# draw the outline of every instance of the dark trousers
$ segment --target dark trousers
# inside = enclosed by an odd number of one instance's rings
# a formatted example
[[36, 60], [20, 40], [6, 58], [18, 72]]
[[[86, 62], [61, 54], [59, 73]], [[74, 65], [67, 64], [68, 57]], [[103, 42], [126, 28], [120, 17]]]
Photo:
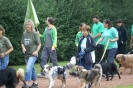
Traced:
[[48, 57], [50, 57], [51, 60], [53, 64], [53, 66], [58, 66], [57, 55], [56, 54], [56, 50], [51, 50], [51, 47], [43, 47], [42, 53], [41, 56], [41, 63], [40, 64], [43, 69], [43, 66], [47, 64]]
[[116, 54], [117, 50], [117, 48], [114, 48], [106, 50], [106, 55], [108, 63], [109, 62], [114, 62], [114, 58]]
[[[98, 44], [96, 48], [97, 57], [96, 58], [96, 62], [99, 62], [103, 54], [104, 46], [100, 44]], [[103, 61], [104, 63], [104, 60]]]
[[125, 54], [126, 52], [126, 44], [120, 44], [122, 45], [118, 45], [117, 54]]

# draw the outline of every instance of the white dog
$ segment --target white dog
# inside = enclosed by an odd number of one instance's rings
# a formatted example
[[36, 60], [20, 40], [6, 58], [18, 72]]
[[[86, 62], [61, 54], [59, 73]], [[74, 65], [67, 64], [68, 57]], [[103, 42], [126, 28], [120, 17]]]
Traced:
[[66, 78], [68, 74], [72, 69], [75, 65], [76, 63], [77, 58], [74, 56], [73, 56], [68, 64], [64, 66], [55, 66], [53, 67], [48, 65], [44, 65], [44, 67], [43, 71], [45, 75], [46, 78], [49, 78], [49, 88], [52, 88], [53, 87], [55, 78], [57, 78], [61, 80], [62, 82], [62, 88], [64, 88], [66, 83]]

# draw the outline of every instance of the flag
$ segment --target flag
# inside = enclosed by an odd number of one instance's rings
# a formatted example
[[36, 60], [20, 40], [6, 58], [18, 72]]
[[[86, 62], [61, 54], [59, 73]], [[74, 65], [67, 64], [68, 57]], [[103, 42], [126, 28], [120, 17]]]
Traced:
[[25, 25], [25, 22], [29, 19], [31, 19], [34, 23], [35, 27], [36, 27], [40, 24], [36, 13], [35, 9], [31, 0], [28, 0], [27, 9], [24, 23]]

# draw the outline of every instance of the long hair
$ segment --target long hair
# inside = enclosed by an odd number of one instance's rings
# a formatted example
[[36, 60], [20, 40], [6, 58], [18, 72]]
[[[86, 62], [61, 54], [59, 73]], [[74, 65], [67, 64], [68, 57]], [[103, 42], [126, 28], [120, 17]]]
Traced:
[[35, 31], [34, 22], [30, 19], [28, 19], [25, 23], [25, 32], [27, 32], [26, 28], [26, 24], [27, 22], [31, 23], [32, 32], [33, 31]]
[[2, 31], [2, 35], [6, 34], [5, 33], [5, 29], [0, 25], [0, 30]]

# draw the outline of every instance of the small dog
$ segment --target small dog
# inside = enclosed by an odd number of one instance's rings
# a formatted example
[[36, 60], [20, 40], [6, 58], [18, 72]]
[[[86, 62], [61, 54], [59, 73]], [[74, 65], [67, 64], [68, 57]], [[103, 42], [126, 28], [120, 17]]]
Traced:
[[49, 88], [52, 88], [53, 87], [55, 78], [57, 78], [61, 80], [62, 82], [62, 88], [64, 88], [66, 83], [66, 79], [69, 72], [72, 70], [76, 63], [76, 59], [77, 60], [75, 56], [73, 56], [70, 61], [66, 66], [55, 66], [53, 67], [48, 65], [44, 65], [44, 69], [42, 70], [45, 75], [46, 78], [50, 78], [49, 79], [50, 84], [49, 82]]
[[11, 68], [7, 68], [3, 70], [0, 70], [0, 87], [4, 85], [7, 87], [5, 88], [16, 88], [17, 84], [16, 71], [15, 69]]
[[103, 72], [106, 76], [107, 80], [105, 81], [109, 81], [108, 71], [111, 75], [111, 79], [110, 80], [114, 79], [113, 78], [113, 73], [117, 73], [117, 74], [119, 78], [120, 79], [121, 79], [120, 75], [117, 69], [117, 65], [116, 67], [115, 63], [111, 62], [106, 62], [108, 63], [101, 63], [102, 68]]
[[81, 83], [80, 82], [80, 87], [78, 88], [88, 88], [88, 83], [89, 85], [92, 81], [94, 85], [92, 85], [92, 88], [96, 86], [98, 84], [99, 84], [99, 88], [100, 86], [101, 88], [100, 83], [102, 75], [101, 72], [102, 68], [98, 66], [98, 70], [97, 67], [95, 70], [95, 68], [91, 70], [87, 70], [83, 68], [85, 67], [79, 66], [75, 66], [74, 71], [78, 77]]
[[133, 54], [129, 54], [125, 55], [123, 54], [119, 54], [115, 57], [117, 58], [115, 59], [117, 63], [121, 64], [122, 66], [122, 68], [121, 66], [119, 70], [122, 75], [123, 71], [127, 69], [128, 68], [132, 69], [131, 70], [130, 74], [133, 74]]
[[19, 68], [17, 72], [16, 71], [17, 82], [18, 84], [21, 80], [25, 85], [24, 76], [24, 69], [23, 68]]

